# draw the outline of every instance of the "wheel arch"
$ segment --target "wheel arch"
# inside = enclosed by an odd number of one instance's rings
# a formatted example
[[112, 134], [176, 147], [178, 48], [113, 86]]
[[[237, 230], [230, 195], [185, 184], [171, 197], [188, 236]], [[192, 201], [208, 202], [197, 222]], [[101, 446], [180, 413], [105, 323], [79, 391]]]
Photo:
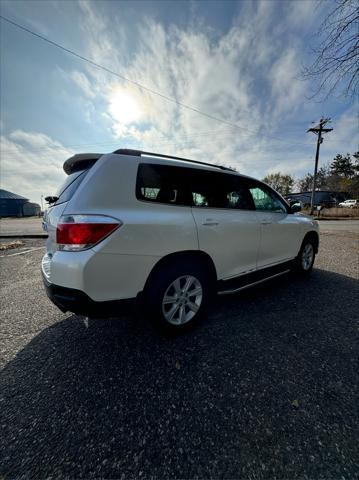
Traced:
[[199, 250], [187, 250], [185, 251], [174, 252], [163, 257], [154, 265], [147, 279], [144, 288], [145, 292], [152, 278], [156, 275], [158, 271], [169, 266], [172, 263], [176, 261], [183, 261], [188, 260], [199, 263], [205, 268], [212, 279], [214, 284], [217, 279], [217, 272], [215, 266], [211, 257], [206, 252]]
[[305, 234], [302, 244], [307, 240], [311, 240], [313, 242], [315, 254], [319, 253], [318, 252], [319, 246], [319, 237], [318, 232], [314, 231], [310, 231]]

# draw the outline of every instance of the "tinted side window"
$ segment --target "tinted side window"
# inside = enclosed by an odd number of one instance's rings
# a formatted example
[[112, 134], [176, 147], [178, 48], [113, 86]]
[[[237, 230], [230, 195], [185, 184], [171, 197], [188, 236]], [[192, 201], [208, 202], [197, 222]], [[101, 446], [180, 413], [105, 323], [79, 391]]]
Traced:
[[191, 178], [191, 191], [193, 199], [193, 205], [197, 207], [218, 208], [251, 210], [255, 208], [245, 179], [236, 175], [198, 170], [195, 173]]
[[88, 170], [83, 170], [81, 171], [75, 172], [71, 174], [66, 178], [65, 182], [59, 190], [57, 194], [58, 199], [55, 204], [56, 205], [69, 201], [85, 177]]
[[136, 189], [136, 197], [141, 200], [170, 204], [192, 206], [192, 198], [188, 188], [190, 173], [189, 169], [179, 167], [162, 165], [140, 164], [138, 169]]
[[143, 200], [169, 204], [193, 206], [197, 207], [210, 208], [245, 209], [253, 210], [254, 206], [252, 198], [245, 180], [235, 175], [207, 171], [205, 170], [162, 165], [140, 164], [137, 177], [136, 195], [138, 199]]
[[285, 205], [275, 193], [263, 186], [259, 184], [255, 184], [250, 187], [250, 192], [252, 196], [255, 206], [256, 210], [277, 212], [286, 213], [287, 209]]

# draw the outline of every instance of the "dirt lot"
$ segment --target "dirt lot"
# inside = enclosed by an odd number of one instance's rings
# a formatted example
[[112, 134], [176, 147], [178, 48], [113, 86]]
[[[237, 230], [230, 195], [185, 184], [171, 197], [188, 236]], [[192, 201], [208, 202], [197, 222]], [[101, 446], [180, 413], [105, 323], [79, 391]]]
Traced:
[[163, 338], [154, 333], [144, 318], [123, 318], [92, 321], [70, 314], [63, 314], [46, 299], [41, 283], [39, 267], [44, 240], [27, 241], [21, 250], [0, 252], [2, 373], [1, 382], [1, 476], [8, 478], [137, 478], [356, 479], [359, 471], [358, 422], [358, 336], [359, 301], [358, 276], [358, 238], [352, 223], [350, 228], [333, 231], [330, 226], [324, 227], [315, 270], [309, 280], [288, 276], [235, 296], [218, 299], [207, 321], [194, 331], [176, 339]]

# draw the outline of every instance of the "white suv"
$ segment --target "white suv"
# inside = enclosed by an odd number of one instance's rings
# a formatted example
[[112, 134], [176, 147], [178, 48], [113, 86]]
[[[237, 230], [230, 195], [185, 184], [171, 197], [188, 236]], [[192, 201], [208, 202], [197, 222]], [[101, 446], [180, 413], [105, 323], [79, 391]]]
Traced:
[[282, 197], [267, 185], [225, 167], [179, 158], [139, 151], [122, 149], [109, 154], [83, 154], [73, 156], [63, 164], [68, 177], [56, 196], [47, 198], [50, 205], [44, 220], [44, 227], [48, 231], [47, 252], [42, 261], [42, 273], [48, 296], [60, 309], [90, 316], [114, 315], [129, 301], [140, 298], [143, 309], [161, 328], [172, 331], [179, 331], [196, 322], [204, 313], [211, 297], [216, 293], [223, 294], [232, 293], [295, 269], [307, 274], [311, 271], [319, 243], [318, 224], [309, 217], [295, 212], [301, 207], [291, 208]]
[[351, 199], [349, 199], [344, 201], [340, 203], [339, 202], [339, 207], [348, 208], [354, 208], [359, 207], [359, 200]]

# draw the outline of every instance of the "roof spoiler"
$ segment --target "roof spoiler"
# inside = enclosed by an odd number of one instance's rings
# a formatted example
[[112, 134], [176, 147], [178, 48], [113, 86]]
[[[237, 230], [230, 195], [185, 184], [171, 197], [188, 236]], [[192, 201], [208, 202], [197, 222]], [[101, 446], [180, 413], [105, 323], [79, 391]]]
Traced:
[[64, 162], [63, 169], [66, 174], [70, 175], [71, 173], [91, 167], [104, 153], [85, 153], [83, 154], [76, 154], [68, 159]]

